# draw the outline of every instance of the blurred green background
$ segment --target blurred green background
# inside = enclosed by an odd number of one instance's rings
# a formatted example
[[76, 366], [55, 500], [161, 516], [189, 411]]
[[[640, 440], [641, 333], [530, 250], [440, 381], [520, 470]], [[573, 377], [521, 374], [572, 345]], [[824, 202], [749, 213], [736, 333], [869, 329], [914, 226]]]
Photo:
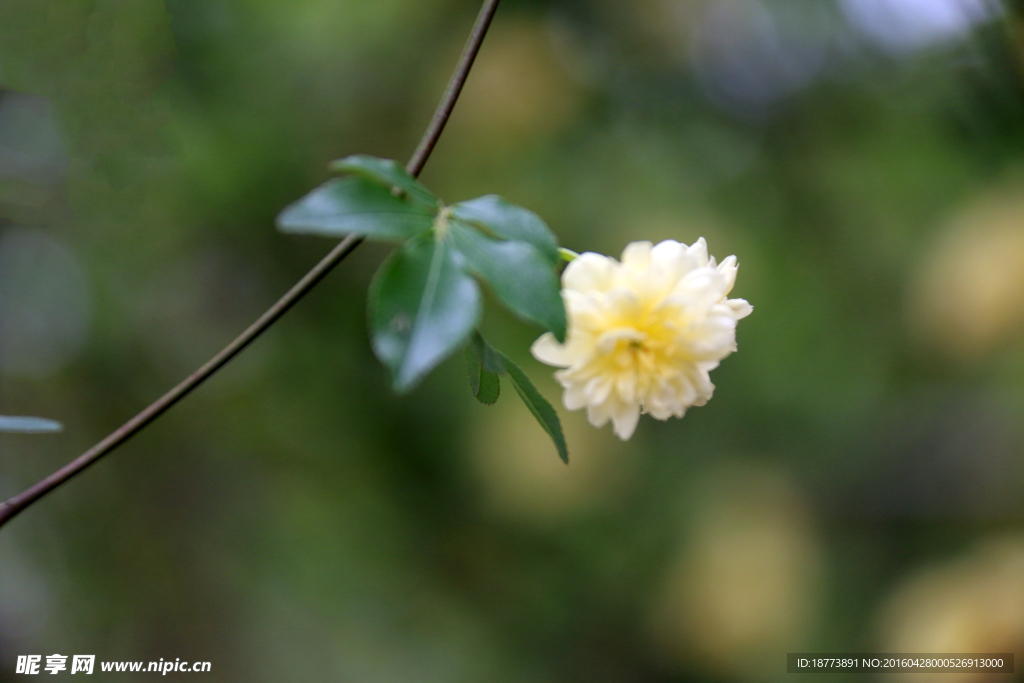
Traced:
[[[387, 247], [367, 244], [234, 363], [131, 443], [0, 530], [0, 681], [13, 681], [16, 654], [96, 654], [99, 660], [206, 659], [212, 681], [635, 682], [776, 680], [784, 677], [786, 651], [989, 652], [1024, 652], [1024, 36], [1011, 7], [968, 0], [504, 0], [467, 88], [422, 180], [450, 202], [494, 192], [542, 214], [568, 248], [618, 254], [628, 241], [707, 238], [713, 255], [740, 257], [737, 289], [756, 309], [738, 328], [739, 351], [711, 375], [718, 388], [713, 402], [667, 424], [645, 418], [628, 444], [562, 410], [573, 461], [564, 468], [545, 435], [510, 391], [491, 409], [474, 403], [460, 358], [447, 362], [410, 396], [395, 397], [367, 342], [364, 292]], [[219, 350], [332, 246], [328, 240], [282, 236], [272, 228], [277, 211], [327, 177], [326, 162], [357, 151], [406, 160], [430, 116], [479, 6], [468, 0], [0, 0], [0, 412], [59, 418], [67, 428], [58, 436], [0, 435], [0, 498], [14, 494], [84, 450]], [[490, 305], [483, 331], [527, 369], [554, 404], [561, 392], [527, 348], [538, 333]]]

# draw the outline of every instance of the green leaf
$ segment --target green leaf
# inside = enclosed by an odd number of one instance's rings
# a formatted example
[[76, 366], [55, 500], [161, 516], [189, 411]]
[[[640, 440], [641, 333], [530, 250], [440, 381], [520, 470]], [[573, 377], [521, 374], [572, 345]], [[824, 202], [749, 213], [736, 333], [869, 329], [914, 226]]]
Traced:
[[489, 195], [452, 205], [451, 210], [453, 216], [481, 228], [485, 231], [503, 239], [526, 242], [538, 248], [545, 257], [554, 265], [558, 264], [559, 257], [557, 240], [548, 227], [540, 217], [526, 209], [512, 204], [497, 195]]
[[396, 161], [363, 154], [349, 156], [332, 162], [329, 167], [332, 171], [356, 174], [392, 188], [397, 188], [406, 194], [415, 201], [437, 208], [440, 204], [438, 198], [412, 176]]
[[482, 361], [483, 367], [488, 371], [501, 376], [507, 372], [502, 361], [501, 354], [488, 343], [477, 330], [473, 335], [470, 341], [474, 346], [475, 351]]
[[523, 371], [505, 355], [498, 351], [494, 351], [500, 358], [513, 383], [515, 389], [534, 416], [552, 439], [561, 458], [567, 465], [569, 461], [568, 451], [558, 416], [551, 404], [543, 397]]
[[62, 431], [63, 427], [59, 422], [47, 419], [35, 417], [27, 417], [5, 416], [0, 415], [0, 432], [35, 433], [50, 433]]
[[404, 240], [431, 229], [438, 208], [414, 203], [407, 199], [394, 196], [388, 188], [376, 182], [360, 176], [352, 176], [342, 179], [333, 179], [320, 186], [282, 211], [277, 220], [279, 230], [289, 233], [312, 234], [336, 237], [352, 234], [380, 240]]
[[497, 372], [493, 371], [484, 360], [486, 353], [481, 344], [482, 339], [477, 333], [466, 345], [465, 354], [472, 393], [480, 402], [486, 405], [493, 405], [500, 396], [500, 380]]
[[448, 240], [431, 233], [413, 238], [394, 251], [375, 276], [370, 293], [370, 322], [375, 353], [392, 372], [394, 390], [402, 392], [410, 390], [434, 367], [461, 345], [477, 324], [481, 307], [481, 295], [476, 281], [463, 271]]
[[[499, 376], [507, 373], [511, 378], [514, 388], [537, 420], [552, 439], [561, 459], [568, 465], [568, 451], [557, 413], [551, 405], [539, 392], [522, 369], [504, 354], [493, 347], [476, 331], [466, 346], [466, 356], [470, 377], [471, 387], [475, 396], [484, 403], [491, 404], [498, 398]], [[485, 391], [484, 378], [487, 374], [492, 376], [495, 389], [492, 400], [485, 400], [482, 396]]]
[[520, 241], [497, 241], [464, 224], [454, 220], [450, 226], [453, 243], [465, 257], [469, 268], [490, 285], [493, 291], [512, 312], [528, 321], [536, 323], [546, 330], [551, 330], [560, 342], [564, 342], [566, 331], [566, 314], [560, 292], [560, 284], [553, 267], [537, 248], [531, 244]]

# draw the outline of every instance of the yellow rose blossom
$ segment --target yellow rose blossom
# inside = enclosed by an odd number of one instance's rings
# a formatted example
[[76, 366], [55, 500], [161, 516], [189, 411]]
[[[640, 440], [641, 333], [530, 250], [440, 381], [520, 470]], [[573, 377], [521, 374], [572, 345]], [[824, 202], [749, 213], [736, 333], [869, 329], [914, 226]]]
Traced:
[[566, 342], [560, 345], [551, 333], [544, 334], [532, 345], [532, 354], [543, 363], [562, 368], [554, 374], [565, 390], [562, 402], [569, 411], [587, 407], [589, 421], [599, 428], [611, 420], [616, 434], [625, 441], [633, 434], [642, 412], [661, 420], [683, 416], [688, 407], [704, 405], [711, 397], [714, 389], [708, 373], [736, 349], [735, 328], [738, 320], [750, 314], [753, 308], [743, 299], [727, 299], [737, 276], [737, 259], [732, 255], [719, 264], [708, 256], [706, 241], [702, 237], [691, 247], [669, 239], [654, 246], [649, 242], [633, 242], [625, 248], [621, 260], [586, 252], [569, 263], [562, 276], [563, 294], [569, 325]]

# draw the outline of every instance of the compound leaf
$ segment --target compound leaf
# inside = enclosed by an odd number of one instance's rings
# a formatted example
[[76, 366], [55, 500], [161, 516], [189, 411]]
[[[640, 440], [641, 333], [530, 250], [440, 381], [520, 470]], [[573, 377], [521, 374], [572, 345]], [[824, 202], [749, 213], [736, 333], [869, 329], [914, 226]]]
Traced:
[[514, 205], [496, 195], [488, 195], [456, 204], [451, 207], [452, 215], [456, 218], [472, 224], [502, 239], [526, 242], [535, 246], [554, 265], [558, 264], [559, 257], [557, 240], [544, 221], [534, 213], [522, 207]]
[[484, 357], [487, 352], [481, 345], [482, 339], [477, 333], [466, 345], [465, 354], [471, 389], [474, 396], [482, 403], [489, 406], [496, 402], [500, 394], [500, 384], [499, 373], [489, 368], [489, 363], [484, 361]]
[[278, 228], [284, 232], [339, 237], [347, 235], [358, 235], [381, 240], [404, 240], [431, 229], [438, 208], [412, 202], [407, 198], [397, 197], [384, 185], [361, 176], [350, 176], [343, 179], [333, 179], [315, 189], [283, 210], [277, 220]]
[[455, 222], [450, 226], [453, 243], [465, 257], [468, 267], [488, 284], [505, 306], [518, 316], [547, 330], [551, 330], [560, 342], [564, 342], [566, 331], [566, 314], [560, 291], [560, 284], [553, 268], [537, 248], [525, 242], [495, 240], [466, 225]]
[[413, 238], [394, 251], [375, 276], [370, 293], [370, 324], [374, 349], [378, 357], [392, 371], [394, 389], [399, 392], [409, 391], [433, 368], [465, 341], [478, 322], [481, 306], [481, 297], [478, 285], [473, 278], [464, 272], [448, 240], [431, 233]]
[[558, 416], [551, 404], [538, 391], [524, 371], [500, 351], [496, 351], [502, 362], [517, 392], [531, 412], [551, 438], [555, 445], [561, 459], [568, 465], [569, 459], [567, 447]]
[[415, 201], [436, 208], [441, 204], [437, 197], [411, 175], [396, 161], [363, 154], [356, 154], [334, 161], [328, 166], [332, 171], [356, 174], [391, 188], [396, 188]]

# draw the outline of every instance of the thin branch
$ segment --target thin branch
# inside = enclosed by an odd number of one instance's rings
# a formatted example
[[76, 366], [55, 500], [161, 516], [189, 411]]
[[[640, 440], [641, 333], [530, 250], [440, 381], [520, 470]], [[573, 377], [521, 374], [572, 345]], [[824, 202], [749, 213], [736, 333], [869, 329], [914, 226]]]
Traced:
[[482, 7], [459, 62], [451, 77], [445, 92], [428, 127], [407, 166], [407, 170], [414, 176], [418, 176], [432, 152], [449, 119], [482, 43], [498, 5], [498, 0], [487, 0]]
[[[191, 375], [79, 457], [19, 494], [0, 504], [0, 528], [26, 508], [112, 451], [143, 429], [214, 374], [243, 350], [281, 317], [363, 241], [362, 237], [349, 236], [342, 241], [282, 297], [231, 343]], [[460, 59], [432, 119], [406, 169], [414, 176], [419, 176], [447, 123], [495, 13], [500, 0], [485, 0]]]

